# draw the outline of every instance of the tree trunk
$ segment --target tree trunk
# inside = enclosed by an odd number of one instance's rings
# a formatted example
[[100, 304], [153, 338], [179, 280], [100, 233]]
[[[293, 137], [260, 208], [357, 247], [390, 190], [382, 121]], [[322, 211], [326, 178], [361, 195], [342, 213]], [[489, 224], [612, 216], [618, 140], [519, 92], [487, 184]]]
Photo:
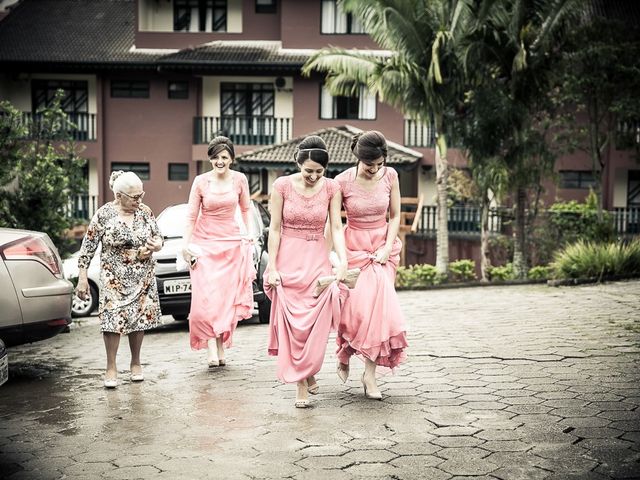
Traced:
[[481, 207], [481, 241], [480, 256], [481, 278], [481, 282], [488, 282], [488, 268], [490, 267], [489, 250], [489, 227], [488, 229], [489, 211], [490, 205], [488, 197], [483, 191]]
[[448, 240], [448, 207], [447, 203], [448, 197], [447, 193], [448, 175], [447, 145], [445, 136], [442, 129], [442, 118], [436, 120], [436, 131], [438, 132], [436, 142], [436, 159], [435, 163], [436, 169], [437, 209], [436, 259], [436, 268], [439, 273], [446, 275], [448, 274], [449, 257]]
[[513, 266], [515, 278], [520, 279], [525, 279], [528, 273], [526, 257], [526, 244], [525, 240], [526, 218], [525, 210], [526, 192], [525, 188], [518, 186], [516, 193], [515, 230], [514, 234], [515, 236], [513, 260]]

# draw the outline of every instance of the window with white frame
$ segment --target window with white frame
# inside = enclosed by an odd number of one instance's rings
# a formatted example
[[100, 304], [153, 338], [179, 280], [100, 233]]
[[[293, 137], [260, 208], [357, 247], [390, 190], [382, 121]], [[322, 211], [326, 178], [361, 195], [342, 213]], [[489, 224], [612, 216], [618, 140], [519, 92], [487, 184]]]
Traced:
[[322, 0], [321, 29], [321, 34], [364, 34], [366, 33], [358, 20], [350, 13], [345, 13], [337, 2], [337, 0]]
[[359, 89], [359, 94], [353, 97], [337, 96], [332, 96], [324, 84], [321, 88], [320, 109], [320, 119], [348, 119], [375, 120], [376, 116], [376, 97], [372, 94], [362, 85]]
[[225, 32], [227, 29], [227, 0], [174, 0], [174, 31], [195, 32]]

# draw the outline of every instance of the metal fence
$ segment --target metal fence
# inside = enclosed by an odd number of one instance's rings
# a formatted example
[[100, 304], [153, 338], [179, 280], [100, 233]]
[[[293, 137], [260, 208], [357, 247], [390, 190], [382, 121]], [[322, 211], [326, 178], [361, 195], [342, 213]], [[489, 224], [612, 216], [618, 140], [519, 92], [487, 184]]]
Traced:
[[95, 195], [81, 194], [70, 199], [67, 208], [67, 214], [74, 219], [78, 219], [90, 221], [98, 207], [97, 203], [99, 198]]
[[[60, 125], [54, 125], [59, 132], [59, 139], [71, 138], [76, 141], [96, 141], [96, 114], [83, 112], [77, 112], [73, 113], [67, 113], [65, 118]], [[50, 130], [52, 127], [45, 123], [51, 121], [42, 114], [27, 112], [22, 112], [20, 123], [28, 129], [25, 138], [31, 139], [40, 138], [44, 130]]]
[[[481, 220], [479, 207], [471, 206], [456, 206], [448, 208], [448, 228], [450, 234], [469, 235], [476, 235], [480, 233], [480, 226]], [[616, 208], [609, 212], [613, 222], [614, 230], [617, 235], [626, 236], [640, 235], [640, 207], [628, 207], [626, 208]], [[513, 214], [511, 210], [506, 208], [492, 208], [489, 212], [489, 232], [494, 234], [505, 233], [505, 225], [513, 219]], [[437, 230], [437, 206], [423, 206], [416, 234], [421, 235], [434, 234]]]
[[270, 116], [237, 116], [201, 117], [194, 117], [194, 144], [207, 144], [215, 135], [224, 135], [228, 137], [237, 145], [269, 145], [283, 142], [292, 139], [293, 120], [289, 118], [277, 118]]

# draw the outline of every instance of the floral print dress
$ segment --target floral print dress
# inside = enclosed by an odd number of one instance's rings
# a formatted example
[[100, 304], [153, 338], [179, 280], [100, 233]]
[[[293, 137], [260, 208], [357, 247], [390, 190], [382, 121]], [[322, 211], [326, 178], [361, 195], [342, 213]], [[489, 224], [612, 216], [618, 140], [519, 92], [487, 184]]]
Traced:
[[91, 221], [83, 241], [78, 262], [79, 268], [88, 268], [99, 243], [103, 243], [100, 258], [100, 275], [101, 285], [99, 303], [99, 316], [101, 320], [101, 332], [118, 333], [124, 335], [153, 328], [159, 325], [161, 316], [155, 274], [155, 261], [150, 257], [144, 260], [138, 259], [138, 249], [144, 246], [150, 237], [161, 235], [154, 217], [149, 207], [143, 204], [135, 211], [131, 228], [119, 218], [117, 206], [113, 203], [107, 203], [96, 211]]

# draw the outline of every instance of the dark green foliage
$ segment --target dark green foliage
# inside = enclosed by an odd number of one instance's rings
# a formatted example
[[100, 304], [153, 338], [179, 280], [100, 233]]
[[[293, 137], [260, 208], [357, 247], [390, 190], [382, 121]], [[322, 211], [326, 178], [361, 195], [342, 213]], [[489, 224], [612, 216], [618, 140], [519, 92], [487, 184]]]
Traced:
[[574, 244], [569, 245], [564, 249], [556, 254], [552, 265], [554, 277], [559, 279], [576, 278], [601, 278], [609, 276], [640, 276], [640, 240], [635, 240], [627, 244], [615, 243], [599, 243], [580, 241]]
[[61, 252], [65, 252], [70, 244], [65, 232], [75, 223], [69, 212], [70, 200], [76, 195], [85, 191], [85, 181], [83, 175], [83, 168], [86, 161], [78, 155], [75, 144], [70, 140], [67, 117], [60, 107], [61, 91], [51, 106], [39, 112], [41, 119], [38, 129], [30, 131], [20, 119], [20, 113], [7, 102], [0, 103], [0, 151], [3, 155], [0, 179], [4, 187], [0, 192], [0, 226], [44, 231], [48, 234]]

